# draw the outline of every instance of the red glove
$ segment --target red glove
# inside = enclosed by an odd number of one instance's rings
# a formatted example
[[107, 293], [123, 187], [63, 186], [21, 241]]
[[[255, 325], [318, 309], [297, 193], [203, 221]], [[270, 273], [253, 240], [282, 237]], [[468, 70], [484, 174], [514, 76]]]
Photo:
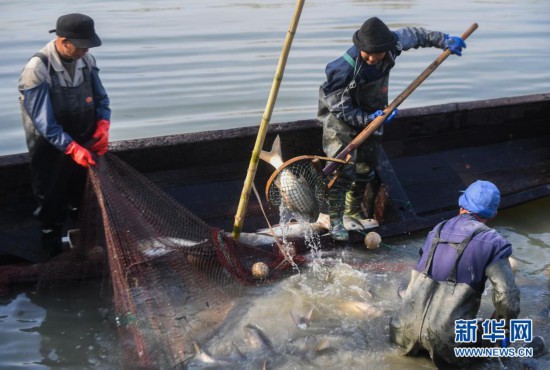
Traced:
[[73, 140], [68, 146], [64, 154], [69, 154], [76, 163], [84, 167], [88, 167], [90, 165], [94, 166], [96, 163], [93, 158], [91, 153], [85, 148], [80, 145]]
[[92, 137], [96, 141], [91, 145], [90, 149], [95, 152], [99, 155], [103, 155], [107, 152], [108, 148], [109, 133], [110, 123], [108, 120], [102, 119], [97, 122], [97, 126], [95, 131]]

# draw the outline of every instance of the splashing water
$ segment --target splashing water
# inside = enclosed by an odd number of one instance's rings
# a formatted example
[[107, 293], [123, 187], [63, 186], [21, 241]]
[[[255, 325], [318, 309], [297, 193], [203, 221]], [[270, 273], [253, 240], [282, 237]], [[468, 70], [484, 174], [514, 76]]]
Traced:
[[289, 235], [290, 225], [293, 219], [299, 223], [299, 229], [303, 231], [303, 235], [306, 247], [308, 247], [311, 253], [313, 260], [321, 259], [322, 253], [321, 239], [319, 234], [314, 230], [309, 221], [304, 219], [299, 215], [292, 212], [282, 201], [279, 207], [281, 229], [282, 233], [283, 243], [286, 246], [293, 244], [287, 240], [287, 236]]

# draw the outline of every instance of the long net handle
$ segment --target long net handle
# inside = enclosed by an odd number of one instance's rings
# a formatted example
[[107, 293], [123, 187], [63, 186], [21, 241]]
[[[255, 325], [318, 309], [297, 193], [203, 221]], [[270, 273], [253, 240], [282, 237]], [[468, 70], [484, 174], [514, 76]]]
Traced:
[[232, 237], [235, 241], [239, 238], [242, 228], [251, 189], [257, 169], [261, 150], [263, 146], [267, 132], [267, 128], [271, 119], [272, 112], [274, 107], [278, 92], [283, 76], [284, 70], [294, 35], [296, 31], [299, 20], [304, 3], [304, 0], [298, 0], [292, 18], [285, 40], [279, 60], [276, 72], [263, 116], [252, 154], [243, 188], [235, 217]]
[[[363, 143], [391, 114], [431, 73], [441, 64], [442, 64], [451, 53], [450, 49], [445, 49], [440, 56], [439, 56], [397, 97], [396, 97], [384, 111], [384, 114], [378, 117], [374, 120], [353, 139], [335, 158], [343, 159], [351, 152]], [[327, 176], [333, 173], [339, 165], [337, 162], [331, 162], [324, 167], [323, 173]], [[474, 23], [462, 34], [461, 39], [466, 40], [478, 27], [478, 23]]]

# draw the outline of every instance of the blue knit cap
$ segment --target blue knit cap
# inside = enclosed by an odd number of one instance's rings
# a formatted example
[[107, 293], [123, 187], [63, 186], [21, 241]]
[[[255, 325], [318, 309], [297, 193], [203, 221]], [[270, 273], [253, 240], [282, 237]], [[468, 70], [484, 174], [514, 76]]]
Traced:
[[477, 180], [468, 187], [459, 198], [459, 206], [483, 218], [488, 219], [492, 218], [496, 215], [500, 200], [500, 191], [494, 184], [488, 181]]

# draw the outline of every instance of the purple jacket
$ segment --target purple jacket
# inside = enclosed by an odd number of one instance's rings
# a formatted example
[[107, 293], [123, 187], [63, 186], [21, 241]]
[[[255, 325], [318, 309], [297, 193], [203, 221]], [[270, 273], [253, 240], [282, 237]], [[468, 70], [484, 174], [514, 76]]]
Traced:
[[[476, 235], [466, 247], [458, 263], [457, 274], [457, 282], [467, 284], [482, 294], [487, 278], [485, 271], [488, 266], [497, 261], [508, 258], [512, 253], [512, 245], [496, 231], [490, 228]], [[441, 230], [440, 239], [447, 242], [440, 242], [435, 251], [432, 265], [432, 269], [429, 273], [435, 281], [447, 280], [455, 263], [456, 249], [449, 243], [460, 243], [482, 225], [472, 214], [462, 214], [448, 220]], [[424, 270], [434, 236], [434, 229], [429, 233], [424, 245], [420, 251], [420, 257], [416, 265], [415, 269], [420, 272]]]

